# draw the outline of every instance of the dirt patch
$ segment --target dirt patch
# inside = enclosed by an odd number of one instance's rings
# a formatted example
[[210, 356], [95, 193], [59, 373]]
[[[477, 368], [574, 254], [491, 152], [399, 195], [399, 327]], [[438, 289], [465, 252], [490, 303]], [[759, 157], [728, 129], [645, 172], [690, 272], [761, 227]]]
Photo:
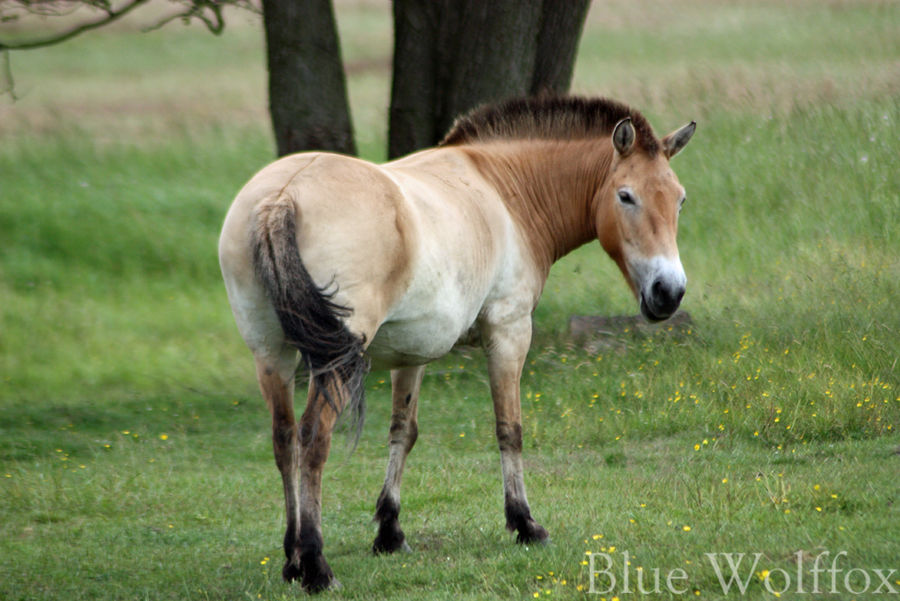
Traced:
[[576, 344], [580, 344], [589, 352], [593, 354], [606, 350], [627, 351], [628, 339], [646, 338], [660, 332], [688, 332], [694, 324], [690, 314], [684, 311], [678, 311], [668, 320], [655, 324], [638, 315], [630, 316], [592, 316], [574, 315], [569, 318], [568, 328], [569, 336]]

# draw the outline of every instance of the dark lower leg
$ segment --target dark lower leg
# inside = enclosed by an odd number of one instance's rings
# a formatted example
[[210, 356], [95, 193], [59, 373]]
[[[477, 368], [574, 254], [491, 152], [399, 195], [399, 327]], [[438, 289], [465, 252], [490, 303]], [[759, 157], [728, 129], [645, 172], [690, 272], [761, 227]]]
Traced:
[[[330, 587], [334, 581], [334, 575], [323, 554], [323, 539], [321, 531], [321, 516], [318, 506], [307, 511], [305, 505], [301, 516], [300, 539], [298, 551], [298, 570], [303, 588], [308, 592], [313, 593], [321, 591]], [[301, 490], [311, 481], [303, 479]], [[300, 497], [305, 500], [305, 494]]]
[[488, 356], [488, 364], [492, 396], [496, 421], [496, 435], [501, 456], [505, 501], [505, 511], [508, 528], [517, 532], [517, 543], [528, 543], [547, 540], [548, 532], [532, 518], [526, 497], [523, 477], [521, 412], [519, 380], [531, 337], [531, 315], [522, 315], [519, 320], [508, 320], [498, 323], [485, 322], [482, 326], [482, 336]]
[[[321, 490], [322, 472], [330, 450], [331, 434], [336, 417], [336, 413], [322, 395], [311, 392], [306, 410], [301, 420], [300, 429], [300, 529], [297, 550], [298, 562], [297, 571], [304, 589], [310, 592], [318, 592], [330, 587], [335, 581], [332, 571], [323, 555], [323, 540], [321, 528]], [[334, 390], [332, 399], [341, 399], [340, 391]]]
[[296, 462], [293, 467], [288, 469], [292, 475], [291, 477], [284, 477], [285, 472], [283, 472], [284, 490], [286, 501], [286, 529], [283, 542], [283, 546], [286, 558], [282, 573], [284, 580], [293, 581], [299, 577], [299, 554], [298, 549], [300, 538], [299, 491]]
[[547, 531], [532, 518], [525, 491], [521, 453], [521, 426], [517, 423], [510, 426], [504, 423], [497, 425], [497, 435], [500, 446], [504, 488], [506, 525], [509, 530], [517, 533], [516, 539], [517, 543], [524, 544], [547, 541], [548, 537]]
[[374, 518], [379, 524], [378, 533], [373, 544], [373, 553], [392, 553], [398, 550], [410, 550], [399, 524], [400, 498], [400, 486], [406, 458], [418, 437], [417, 420], [417, 401], [424, 367], [417, 367], [392, 371], [392, 394], [393, 402], [390, 435], [390, 446], [389, 459], [383, 488], [378, 499]]
[[376, 504], [375, 520], [379, 523], [378, 532], [373, 544], [373, 552], [377, 554], [395, 552], [399, 550], [410, 550], [405, 540], [405, 535], [399, 525], [399, 503], [392, 498], [386, 496], [383, 490]]
[[532, 518], [527, 501], [522, 499], [514, 499], [507, 496], [505, 503], [505, 512], [508, 530], [517, 532], [516, 542], [522, 544], [545, 542], [549, 536], [548, 532]]
[[262, 394], [272, 414], [272, 434], [274, 457], [283, 481], [286, 513], [286, 529], [284, 539], [284, 548], [286, 559], [282, 574], [286, 580], [295, 580], [299, 575], [300, 503], [298, 474], [299, 458], [299, 450], [296, 423], [293, 408], [293, 373], [289, 370], [287, 378], [267, 361], [258, 361], [257, 366], [257, 376]]

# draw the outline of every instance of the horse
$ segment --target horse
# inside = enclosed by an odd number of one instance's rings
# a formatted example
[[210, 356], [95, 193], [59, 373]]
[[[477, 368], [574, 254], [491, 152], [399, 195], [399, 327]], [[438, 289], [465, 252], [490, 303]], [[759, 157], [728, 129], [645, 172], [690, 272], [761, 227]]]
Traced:
[[[381, 165], [332, 153], [308, 152], [286, 156], [263, 168], [239, 191], [224, 220], [218, 249], [227, 295], [240, 333], [253, 355], [259, 387], [271, 413], [275, 461], [283, 481], [286, 515], [284, 580], [301, 580], [302, 588], [313, 593], [338, 584], [324, 556], [321, 523], [321, 484], [335, 420], [349, 410], [361, 428], [364, 405], [364, 377], [369, 369], [391, 369], [392, 407], [387, 470], [374, 515], [379, 527], [372, 548], [376, 554], [409, 549], [399, 522], [401, 482], [405, 461], [417, 438], [417, 403], [425, 365], [449, 352], [460, 341], [479, 340], [485, 351], [500, 454], [506, 524], [518, 543], [545, 542], [549, 533], [532, 517], [523, 479], [520, 377], [532, 334], [532, 315], [553, 262], [595, 238], [619, 267], [647, 319], [661, 321], [674, 314], [685, 292], [686, 279], [676, 244], [677, 221], [686, 194], [668, 163], [692, 137], [697, 124], [693, 121], [659, 140], [641, 112], [606, 98], [557, 96], [515, 99], [479, 108], [458, 119], [439, 145]], [[310, 374], [306, 406], [298, 424], [293, 405], [295, 374], [304, 365]]]

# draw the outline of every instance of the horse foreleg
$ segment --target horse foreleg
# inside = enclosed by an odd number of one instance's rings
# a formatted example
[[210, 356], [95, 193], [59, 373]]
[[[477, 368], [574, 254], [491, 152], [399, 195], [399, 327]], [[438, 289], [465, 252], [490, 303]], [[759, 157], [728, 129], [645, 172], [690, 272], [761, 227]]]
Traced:
[[502, 325], [486, 326], [483, 330], [483, 340], [487, 354], [491, 391], [496, 421], [496, 434], [501, 457], [507, 527], [511, 531], [517, 532], [517, 543], [543, 542], [549, 537], [547, 531], [532, 518], [525, 490], [522, 459], [522, 435], [520, 393], [520, 379], [531, 336], [530, 317]]
[[400, 507], [400, 486], [406, 458], [416, 441], [418, 435], [417, 420], [417, 406], [419, 391], [424, 371], [424, 366], [391, 371], [393, 404], [390, 431], [390, 444], [389, 457], [384, 484], [377, 501], [374, 519], [379, 522], [378, 533], [373, 544], [373, 553], [392, 553], [398, 550], [409, 550], [404, 534], [400, 527], [398, 519]]

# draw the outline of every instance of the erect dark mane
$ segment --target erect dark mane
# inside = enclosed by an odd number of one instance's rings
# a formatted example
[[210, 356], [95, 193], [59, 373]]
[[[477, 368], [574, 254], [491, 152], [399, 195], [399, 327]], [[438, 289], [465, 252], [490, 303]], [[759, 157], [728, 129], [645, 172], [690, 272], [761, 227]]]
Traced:
[[499, 140], [528, 139], [570, 140], [609, 136], [617, 122], [630, 116], [636, 132], [636, 142], [647, 154], [654, 155], [659, 151], [659, 143], [646, 118], [639, 112], [621, 103], [605, 98], [587, 98], [575, 96], [541, 96], [510, 99], [497, 104], [487, 105], [475, 109], [467, 115], [458, 118], [440, 145], [447, 146], [480, 143]]

